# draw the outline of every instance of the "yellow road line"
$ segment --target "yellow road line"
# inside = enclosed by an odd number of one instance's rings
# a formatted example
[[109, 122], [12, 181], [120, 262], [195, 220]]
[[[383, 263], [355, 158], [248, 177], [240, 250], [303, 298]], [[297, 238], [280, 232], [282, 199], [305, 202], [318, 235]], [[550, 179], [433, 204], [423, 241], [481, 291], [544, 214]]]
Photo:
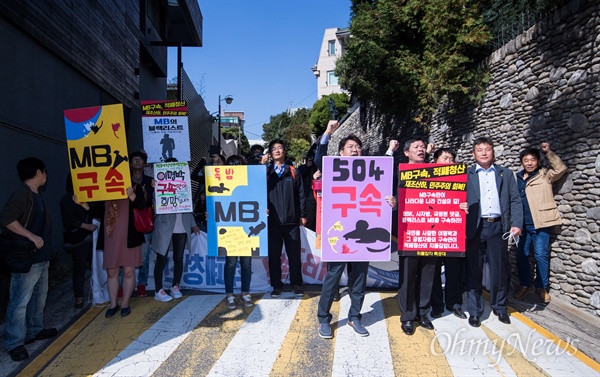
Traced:
[[[517, 376], [551, 376], [534, 363], [526, 359], [525, 355], [524, 355], [495, 333], [485, 326], [480, 327], [495, 346], [497, 352], [499, 352]], [[496, 353], [492, 353], [490, 361], [492, 364], [496, 364], [499, 359], [499, 355]]]
[[[180, 345], [177, 349], [160, 367], [153, 375], [154, 377], [163, 376], [169, 377], [174, 376], [199, 376], [206, 375], [222, 354], [255, 307], [249, 308], [240, 306], [232, 311], [226, 307], [226, 300], [222, 300], [200, 323]], [[257, 305], [260, 295], [252, 295], [253, 300]]]
[[93, 307], [88, 310], [72, 325], [59, 337], [53, 342], [37, 357], [20, 373], [20, 376], [33, 376], [37, 374], [55, 357], [68, 346], [71, 341], [87, 326], [98, 316], [98, 314], [103, 312], [102, 308]]
[[381, 292], [382, 303], [384, 310], [388, 332], [390, 347], [395, 375], [399, 376], [406, 375], [423, 375], [426, 370], [427, 375], [450, 376], [453, 374], [444, 355], [437, 339], [435, 336], [435, 332], [418, 327], [413, 335], [409, 336], [404, 333], [401, 328], [400, 317], [400, 311], [397, 300], [397, 294], [393, 292]]
[[[307, 375], [331, 375], [335, 348], [335, 339], [322, 339], [318, 334], [318, 327], [317, 310], [320, 294], [311, 293], [305, 295], [290, 326], [270, 373], [272, 377], [282, 377], [289, 376], [291, 371], [302, 371]], [[337, 321], [339, 310], [339, 302], [334, 302], [331, 309], [331, 313], [333, 317], [332, 322]], [[333, 325], [334, 334], [337, 326]]]
[[119, 311], [112, 319], [105, 318], [103, 314], [105, 310], [101, 309], [87, 326], [84, 326], [81, 330], [39, 375], [44, 376], [92, 375], [103, 367], [143, 333], [182, 300], [175, 300], [165, 303], [157, 301], [152, 298], [132, 299], [131, 306], [131, 314], [127, 317], [121, 317]]

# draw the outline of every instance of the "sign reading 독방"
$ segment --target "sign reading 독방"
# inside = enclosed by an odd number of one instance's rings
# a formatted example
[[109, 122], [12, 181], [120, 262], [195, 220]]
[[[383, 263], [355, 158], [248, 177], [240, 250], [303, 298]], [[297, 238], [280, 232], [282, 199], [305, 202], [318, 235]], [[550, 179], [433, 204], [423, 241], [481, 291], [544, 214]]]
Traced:
[[205, 172], [207, 211], [209, 215], [207, 223], [208, 245], [208, 255], [215, 256], [268, 256], [267, 201], [266, 174], [266, 167], [262, 165], [240, 165], [236, 166], [205, 166]]
[[465, 249], [466, 213], [459, 209], [459, 204], [466, 201], [466, 165], [462, 164], [449, 165], [431, 164], [399, 164], [398, 217], [398, 248], [402, 255], [409, 256], [447, 256], [460, 257], [464, 256]]

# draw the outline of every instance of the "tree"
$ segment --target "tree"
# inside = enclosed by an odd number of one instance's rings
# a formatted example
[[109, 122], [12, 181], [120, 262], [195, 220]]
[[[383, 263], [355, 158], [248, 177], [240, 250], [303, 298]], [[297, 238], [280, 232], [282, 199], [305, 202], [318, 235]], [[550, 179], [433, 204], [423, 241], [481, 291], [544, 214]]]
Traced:
[[262, 139], [268, 143], [272, 140], [279, 139], [283, 139], [283, 131], [290, 125], [291, 119], [287, 111], [281, 113], [270, 117], [269, 123], [263, 124], [263, 132]]
[[347, 112], [349, 104], [349, 96], [345, 93], [335, 93], [330, 95], [324, 95], [321, 99], [317, 100], [313, 106], [310, 116], [310, 126], [313, 133], [320, 136], [325, 130], [329, 121], [332, 117], [331, 111], [329, 103], [332, 98], [335, 104], [336, 119], [339, 119]]
[[222, 127], [221, 129], [222, 137], [227, 140], [238, 140], [240, 144], [240, 155], [244, 156], [250, 153], [250, 147], [248, 139], [246, 135], [242, 132], [241, 136], [238, 139], [239, 131], [239, 127]]
[[298, 109], [292, 116], [287, 110], [279, 114], [270, 117], [270, 122], [263, 125], [263, 138], [267, 143], [273, 140], [278, 139], [283, 140], [287, 147], [287, 152], [288, 156], [293, 158], [297, 161], [301, 161], [305, 156], [311, 144], [311, 130], [309, 122], [311, 114], [311, 110], [307, 109]]
[[351, 10], [350, 37], [345, 47], [345, 53], [337, 62], [335, 74], [339, 77], [340, 85], [360, 98], [376, 105], [382, 113], [401, 116], [411, 115], [424, 124], [443, 98], [454, 100], [476, 95], [486, 79], [486, 72], [478, 67], [484, 56], [489, 34], [476, 0], [377, 0], [353, 0]]

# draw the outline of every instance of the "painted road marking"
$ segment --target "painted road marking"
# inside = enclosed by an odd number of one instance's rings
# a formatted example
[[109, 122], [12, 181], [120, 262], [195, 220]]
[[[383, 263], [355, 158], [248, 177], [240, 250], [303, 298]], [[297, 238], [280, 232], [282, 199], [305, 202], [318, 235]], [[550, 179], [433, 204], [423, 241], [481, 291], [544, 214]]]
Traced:
[[221, 356], [210, 371], [208, 376], [243, 376], [247, 375], [260, 376], [268, 376], [291, 323], [294, 319], [301, 300], [297, 298], [286, 298], [282, 297], [277, 299], [263, 298], [254, 309]]
[[380, 294], [376, 292], [366, 292], [362, 310], [362, 323], [371, 334], [367, 337], [361, 337], [349, 326], [347, 316], [350, 306], [350, 296], [346, 295], [341, 299], [338, 320], [335, 351], [332, 370], [332, 376], [377, 376], [381, 377], [394, 376], [394, 371], [388, 339], [387, 330]]
[[103, 377], [112, 376], [149, 376], [172, 354], [179, 345], [190, 333], [193, 328], [222, 300], [222, 296], [212, 295], [189, 296], [176, 306], [130, 344], [103, 368], [93, 375]]

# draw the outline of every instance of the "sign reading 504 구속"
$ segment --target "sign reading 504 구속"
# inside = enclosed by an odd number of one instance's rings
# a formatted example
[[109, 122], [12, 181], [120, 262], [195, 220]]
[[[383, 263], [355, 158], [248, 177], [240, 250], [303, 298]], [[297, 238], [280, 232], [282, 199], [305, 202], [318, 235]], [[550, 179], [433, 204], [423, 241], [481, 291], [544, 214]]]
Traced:
[[75, 194], [81, 202], [109, 200], [126, 198], [125, 189], [131, 186], [131, 181], [125, 132], [122, 104], [66, 110], [64, 112], [70, 170], [71, 170]]
[[186, 213], [193, 212], [193, 204], [190, 180], [189, 167], [187, 162], [171, 162], [169, 163], [160, 163], [154, 164], [154, 178], [156, 182], [155, 189], [155, 202], [156, 214], [177, 213]]
[[322, 261], [389, 261], [391, 249], [391, 208], [384, 197], [392, 195], [393, 159], [389, 157], [323, 157], [323, 178], [322, 235]]
[[466, 164], [450, 165], [426, 164], [400, 164], [398, 203], [398, 213], [399, 217], [398, 226], [398, 245], [402, 255], [431, 256], [464, 256], [465, 246], [466, 213], [459, 209], [459, 204], [466, 201]]
[[208, 254], [212, 256], [268, 256], [267, 221], [267, 205], [266, 168], [262, 165], [255, 166], [205, 166], [205, 172], [207, 211], [209, 215], [207, 224], [208, 244]]

